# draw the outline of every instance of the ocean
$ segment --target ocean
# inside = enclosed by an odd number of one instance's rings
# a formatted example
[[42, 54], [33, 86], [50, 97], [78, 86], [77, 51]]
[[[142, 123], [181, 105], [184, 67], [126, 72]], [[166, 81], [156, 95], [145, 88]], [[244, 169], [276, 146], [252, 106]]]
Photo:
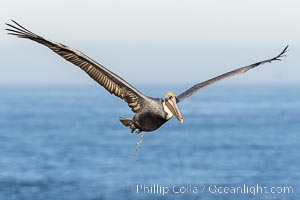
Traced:
[[[132, 118], [133, 114], [127, 105], [95, 84], [95, 86], [0, 86], [0, 200], [73, 200], [166, 199], [218, 199], [222, 200], [233, 199], [239, 200], [258, 199], [280, 199], [291, 200], [300, 198], [300, 85], [242, 85], [236, 86], [219, 84], [204, 89], [179, 105], [185, 122], [181, 124], [175, 117], [156, 131], [145, 134], [141, 148], [136, 152], [136, 143], [141, 137], [132, 133], [118, 121], [119, 116]], [[147, 95], [161, 98], [171, 87], [163, 86], [142, 86], [138, 88]], [[175, 88], [178, 94], [186, 88], [179, 90]]]

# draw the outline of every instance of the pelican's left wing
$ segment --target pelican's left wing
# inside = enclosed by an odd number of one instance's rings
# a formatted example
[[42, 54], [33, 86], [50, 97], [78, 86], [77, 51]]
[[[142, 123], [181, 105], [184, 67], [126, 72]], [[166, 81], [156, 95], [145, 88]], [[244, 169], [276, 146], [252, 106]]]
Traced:
[[120, 77], [107, 69], [81, 52], [64, 45], [44, 38], [26, 29], [16, 22], [12, 20], [15, 25], [5, 24], [11, 28], [5, 30], [10, 32], [7, 34], [15, 35], [21, 38], [26, 38], [34, 41], [46, 46], [56, 53], [61, 56], [66, 60], [81, 68], [83, 70], [93, 79], [106, 89], [110, 93], [115, 95], [127, 102], [131, 108], [133, 112], [137, 112], [143, 105], [148, 98]]
[[219, 81], [226, 78], [243, 73], [247, 72], [249, 70], [254, 68], [258, 66], [266, 63], [270, 63], [273, 61], [278, 61], [282, 60], [279, 58], [283, 57], [286, 52], [288, 48], [288, 46], [286, 46], [282, 52], [277, 56], [273, 58], [255, 63], [248, 66], [243, 67], [229, 72], [216, 77], [195, 85], [190, 88], [184, 92], [177, 96], [177, 101], [180, 102], [197, 92], [201, 89], [209, 85]]

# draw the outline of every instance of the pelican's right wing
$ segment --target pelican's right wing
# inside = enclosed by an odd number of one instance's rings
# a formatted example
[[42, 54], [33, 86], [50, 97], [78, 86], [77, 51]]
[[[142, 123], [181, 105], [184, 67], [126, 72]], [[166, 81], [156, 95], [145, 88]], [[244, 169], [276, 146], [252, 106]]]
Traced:
[[93, 79], [106, 89], [110, 93], [115, 95], [126, 101], [131, 108], [133, 112], [137, 112], [142, 106], [145, 100], [149, 98], [145, 96], [140, 92], [120, 77], [107, 69], [81, 52], [64, 45], [44, 38], [26, 29], [16, 22], [12, 20], [15, 25], [5, 24], [11, 28], [5, 30], [9, 31], [8, 34], [15, 35], [21, 38], [26, 38], [34, 41], [46, 46], [56, 53], [61, 56], [66, 60], [81, 68], [83, 70]]
[[283, 57], [286, 52], [288, 48], [288, 46], [286, 46], [282, 52], [277, 56], [273, 58], [255, 63], [248, 66], [243, 67], [229, 72], [216, 77], [195, 85], [190, 88], [184, 92], [179, 95], [178, 94], [177, 101], [180, 102], [189, 97], [200, 90], [201, 89], [207, 86], [224, 79], [232, 76], [247, 72], [247, 71], [256, 67], [260, 65], [262, 65], [266, 63], [270, 63], [273, 61], [278, 61], [282, 60], [279, 58]]

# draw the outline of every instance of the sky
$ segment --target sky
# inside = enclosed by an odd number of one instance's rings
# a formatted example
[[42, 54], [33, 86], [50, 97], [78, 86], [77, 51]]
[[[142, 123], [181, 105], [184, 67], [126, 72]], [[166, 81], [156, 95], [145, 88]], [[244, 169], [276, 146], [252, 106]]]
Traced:
[[20, 85], [29, 84], [38, 85], [77, 84], [81, 85], [94, 84], [81, 70], [63, 60], [49, 50], [28, 40], [20, 39], [6, 34], [5, 24], [13, 19], [32, 31], [44, 37], [62, 43], [85, 53], [132, 84], [192, 84], [200, 82], [234, 69], [262, 60], [276, 56], [286, 45], [290, 45], [290, 50], [287, 57], [280, 62], [266, 65], [224, 82], [229, 83], [272, 83], [281, 84], [300, 83], [300, 63], [297, 58], [300, 54], [300, 1], [294, 0], [253, 0], [249, 1], [231, 0], [189, 0], [185, 1], [173, 0], [88, 0], [84, 1], [72, 0], [60, 1], [56, 0], [48, 1], [29, 0], [23, 1], [12, 0], [0, 2], [0, 44], [1, 62], [0, 85]]

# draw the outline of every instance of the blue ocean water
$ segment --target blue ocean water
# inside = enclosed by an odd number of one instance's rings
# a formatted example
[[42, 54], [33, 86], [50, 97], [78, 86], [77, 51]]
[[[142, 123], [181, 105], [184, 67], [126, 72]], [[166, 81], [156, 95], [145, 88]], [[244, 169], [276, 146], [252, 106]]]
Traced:
[[[175, 118], [153, 133], [146, 133], [141, 147], [135, 155], [135, 146], [140, 137], [134, 135], [118, 121], [118, 116], [131, 117], [132, 113], [125, 103], [110, 95], [100, 87], [96, 86], [76, 87], [78, 86], [0, 87], [0, 200], [43, 200], [62, 199], [66, 200], [147, 199], [278, 199], [292, 200], [300, 197], [300, 86], [280, 86], [270, 85], [226, 86], [220, 85], [205, 89], [179, 105], [185, 120], [181, 125]], [[170, 87], [163, 86], [139, 88], [149, 96], [162, 97]]]

